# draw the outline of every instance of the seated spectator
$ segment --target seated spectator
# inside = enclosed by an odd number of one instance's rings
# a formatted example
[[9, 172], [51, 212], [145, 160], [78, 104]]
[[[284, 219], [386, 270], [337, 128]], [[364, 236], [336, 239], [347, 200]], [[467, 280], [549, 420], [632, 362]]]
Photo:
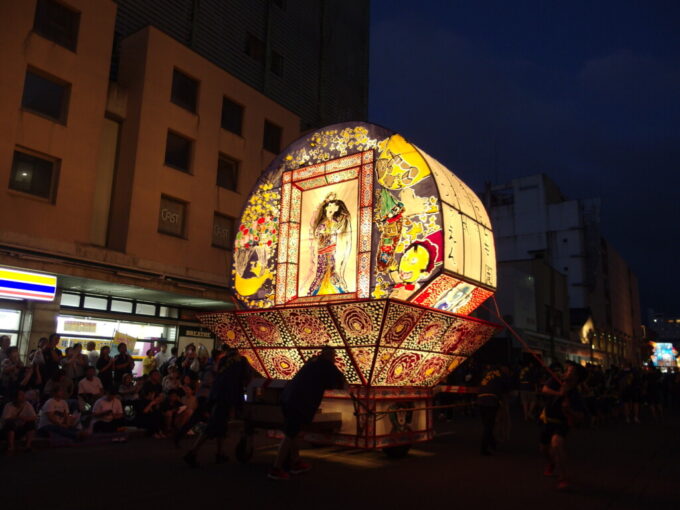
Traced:
[[39, 434], [48, 436], [55, 435], [74, 440], [84, 437], [84, 433], [77, 428], [78, 420], [78, 416], [71, 415], [69, 411], [69, 406], [65, 399], [65, 393], [63, 387], [56, 385], [51, 398], [44, 403], [40, 411], [38, 425], [38, 430]]
[[163, 416], [160, 409], [161, 404], [163, 401], [163, 395], [155, 393], [153, 390], [148, 390], [142, 389], [139, 399], [135, 403], [135, 422], [138, 427], [146, 430], [148, 434], [158, 439], [167, 437], [162, 433], [163, 420]]
[[158, 368], [156, 365], [156, 360], [154, 356], [154, 350], [149, 348], [146, 352], [146, 356], [143, 360], [143, 375], [148, 375], [153, 370]]
[[162, 386], [163, 392], [167, 393], [171, 390], [180, 388], [181, 383], [179, 374], [179, 370], [174, 366], [170, 366], [168, 369], [168, 375], [165, 376], [162, 381]]
[[161, 376], [159, 371], [154, 369], [148, 375], [148, 379], [144, 382], [143, 387], [143, 391], [152, 391], [158, 395], [163, 395], [163, 388], [161, 380]]
[[118, 393], [121, 399], [124, 403], [131, 402], [137, 400], [140, 389], [140, 385], [139, 382], [135, 382], [132, 375], [128, 373], [123, 376], [122, 382], [118, 389]]
[[48, 398], [54, 395], [56, 388], [60, 388], [64, 390], [64, 397], [69, 398], [73, 395], [74, 389], [74, 384], [72, 380], [67, 377], [63, 372], [59, 371], [54, 374], [54, 375], [46, 384], [44, 388], [44, 396]]
[[86, 370], [86, 376], [78, 384], [78, 397], [79, 407], [81, 411], [93, 405], [104, 393], [104, 388], [102, 382], [95, 374], [95, 368], [89, 365]]
[[26, 399], [25, 391], [18, 390], [15, 394], [12, 400], [5, 405], [2, 415], [2, 424], [1, 435], [6, 438], [8, 445], [8, 453], [11, 454], [15, 451], [15, 441], [25, 436], [25, 442], [27, 451], [31, 451], [31, 446], [35, 430], [36, 414], [34, 408]]
[[178, 417], [186, 411], [186, 407], [182, 404], [181, 399], [182, 391], [178, 389], [174, 389], [169, 391], [166, 397], [161, 404], [160, 409], [163, 415], [164, 423], [164, 433], [169, 434], [173, 434], [178, 428]]
[[97, 400], [94, 405], [92, 415], [93, 416], [92, 429], [94, 433], [111, 433], [119, 431], [125, 427], [123, 408], [121, 401], [119, 399], [115, 390], [110, 388], [106, 392], [106, 394]]
[[105, 389], [114, 387], [113, 376], [114, 360], [110, 355], [110, 346], [103, 346], [100, 351], [98, 358], [95, 365], [98, 372], [98, 376], [101, 381], [103, 386]]

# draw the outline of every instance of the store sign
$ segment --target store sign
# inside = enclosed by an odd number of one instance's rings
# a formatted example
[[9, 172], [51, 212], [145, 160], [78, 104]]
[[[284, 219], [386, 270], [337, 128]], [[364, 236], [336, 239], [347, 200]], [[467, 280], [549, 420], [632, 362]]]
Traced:
[[50, 301], [54, 300], [57, 286], [57, 277], [53, 275], [27, 272], [3, 267], [0, 267], [0, 297], [6, 297], [33, 300]]
[[64, 325], [64, 329], [66, 332], [81, 333], [96, 333], [97, 324], [93, 322], [79, 321], [65, 321]]

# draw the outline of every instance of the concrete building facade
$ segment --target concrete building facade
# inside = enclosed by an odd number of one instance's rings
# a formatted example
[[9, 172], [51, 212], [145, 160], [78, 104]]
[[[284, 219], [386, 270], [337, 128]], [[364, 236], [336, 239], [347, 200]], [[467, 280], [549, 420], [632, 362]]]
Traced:
[[484, 198], [492, 220], [499, 264], [499, 299], [506, 295], [505, 304], [511, 308], [518, 299], [517, 273], [521, 268], [520, 278], [530, 278], [534, 289], [548, 289], [552, 301], [546, 301], [538, 291], [523, 298], [529, 302], [533, 301], [539, 309], [535, 322], [526, 322], [529, 318], [525, 317], [521, 327], [543, 336], [543, 342], [534, 343], [534, 347], [550, 358], [570, 359], [582, 362], [591, 361], [603, 364], [640, 362], [641, 325], [638, 281], [625, 261], [601, 235], [599, 224], [599, 201], [595, 199], [568, 200], [562, 194], [556, 184], [542, 174], [513, 180], [506, 184], [486, 187]]
[[[25, 354], [41, 337], [58, 330], [67, 343], [89, 340], [103, 343], [123, 334], [138, 340], [137, 354], [156, 337], [183, 344], [192, 341], [210, 343], [196, 323], [196, 311], [231, 307], [229, 273], [233, 232], [244, 201], [260, 173], [280, 149], [300, 135], [300, 116], [154, 27], [146, 27], [114, 43], [118, 6], [111, 0], [34, 0], [0, 3], [0, 57], [5, 65], [0, 78], [0, 109], [5, 113], [0, 128], [0, 267], [58, 275], [59, 294], [54, 302], [0, 299], [0, 333], [9, 334]], [[113, 48], [116, 54], [116, 81], [109, 81]]]
[[366, 120], [368, 105], [368, 74], [369, 0], [359, 0], [176, 0], [170, 2], [163, 0], [116, 0], [118, 11], [116, 22], [116, 43], [150, 24], [252, 87], [275, 100], [300, 117], [302, 130], [343, 121]]

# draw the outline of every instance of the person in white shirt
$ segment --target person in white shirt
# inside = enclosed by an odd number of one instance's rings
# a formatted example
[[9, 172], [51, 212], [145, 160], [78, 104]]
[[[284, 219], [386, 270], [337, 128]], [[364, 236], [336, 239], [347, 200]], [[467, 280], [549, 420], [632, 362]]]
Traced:
[[2, 424], [1, 435], [6, 437], [8, 446], [8, 453], [12, 454], [15, 450], [15, 440], [25, 436], [26, 450], [30, 451], [33, 438], [35, 431], [36, 414], [31, 404], [26, 399], [25, 391], [18, 390], [13, 400], [7, 403], [4, 408], [2, 415]]
[[81, 379], [78, 385], [78, 401], [80, 410], [82, 411], [86, 409], [87, 405], [93, 405], [97, 399], [103, 395], [104, 391], [103, 385], [100, 379], [95, 374], [96, 369], [92, 366], [88, 366], [85, 373], [85, 378]]
[[105, 395], [97, 400], [94, 405], [92, 415], [93, 416], [92, 429], [94, 433], [110, 433], [119, 431], [125, 427], [123, 408], [120, 400], [117, 395], [117, 392], [113, 389], [108, 389]]
[[81, 439], [85, 434], [77, 429], [77, 416], [70, 415], [68, 403], [64, 399], [65, 394], [64, 389], [60, 386], [56, 386], [53, 392], [53, 396], [45, 402], [40, 410], [38, 424], [38, 432], [42, 435], [48, 436], [55, 435], [74, 440]]
[[96, 349], [96, 342], [91, 341], [86, 344], [86, 354], [88, 361], [89, 366], [96, 367], [99, 357], [99, 353]]
[[168, 361], [170, 360], [172, 356], [170, 352], [168, 352], [168, 347], [167, 343], [163, 342], [160, 345], [160, 351], [155, 355], [156, 363], [155, 367], [159, 369]]

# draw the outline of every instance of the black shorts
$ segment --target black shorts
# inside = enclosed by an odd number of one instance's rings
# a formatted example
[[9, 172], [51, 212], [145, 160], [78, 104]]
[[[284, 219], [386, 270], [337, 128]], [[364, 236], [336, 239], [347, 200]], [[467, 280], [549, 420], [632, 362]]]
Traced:
[[285, 436], [292, 439], [296, 437], [300, 433], [303, 426], [307, 425], [311, 421], [306, 419], [298, 412], [283, 405], [282, 409], [284, 417], [284, 424], [283, 431]]
[[558, 435], [564, 438], [566, 438], [568, 431], [568, 425], [561, 423], [545, 423], [542, 427], [540, 438], [540, 444], [545, 446], [550, 445], [553, 436]]
[[205, 431], [206, 436], [210, 438], [224, 438], [227, 434], [228, 422], [231, 410], [231, 406], [225, 403], [218, 402], [213, 405], [207, 424]]

